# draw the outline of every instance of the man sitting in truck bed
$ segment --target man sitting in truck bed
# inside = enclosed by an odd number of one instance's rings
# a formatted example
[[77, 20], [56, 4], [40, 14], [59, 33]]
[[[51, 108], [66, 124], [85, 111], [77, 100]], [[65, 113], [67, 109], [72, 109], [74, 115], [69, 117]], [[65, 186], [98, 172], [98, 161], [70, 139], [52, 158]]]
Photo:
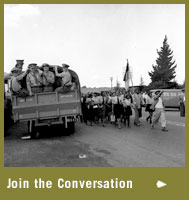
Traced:
[[49, 71], [49, 66], [50, 68], [49, 64], [45, 63], [42, 65], [43, 71], [42, 77], [43, 85], [43, 92], [52, 92], [53, 90], [53, 84], [55, 81], [55, 76], [53, 72]]
[[[16, 63], [15, 68], [19, 69], [18, 70], [19, 75], [20, 74], [23, 73], [22, 68], [23, 70], [24, 60], [16, 60]], [[11, 72], [7, 74], [6, 75], [4, 78], [5, 81], [9, 80], [10, 78], [11, 80], [12, 73]]]
[[22, 88], [21, 83], [21, 82], [26, 75], [28, 74], [28, 70], [24, 71], [26, 72], [20, 73], [20, 70], [17, 68], [15, 67], [11, 69], [11, 74], [12, 74], [11, 78], [10, 87], [13, 94], [14, 95], [16, 95], [20, 97], [24, 97], [28, 96], [29, 93], [28, 92], [26, 89], [27, 88]]
[[[17, 68], [18, 72], [17, 70], [17, 75], [21, 75], [22, 77], [23, 78], [19, 80], [19, 84], [22, 86], [20, 87], [26, 89], [26, 75], [27, 75], [23, 70], [24, 60], [16, 60], [16, 63], [15, 68]], [[7, 80], [11, 80], [11, 78], [13, 75], [11, 71], [8, 75], [7, 73], [5, 77], [4, 76], [4, 81], [7, 82], [9, 81]]]
[[31, 96], [36, 93], [39, 93], [43, 91], [43, 83], [42, 76], [43, 72], [39, 69], [38, 68], [37, 64], [33, 63], [32, 64], [28, 64], [30, 65], [28, 66], [30, 70], [30, 71], [26, 78], [26, 82], [28, 91], [30, 96]]
[[63, 72], [59, 73], [58, 74], [57, 66], [54, 67], [55, 71], [55, 75], [58, 77], [61, 77], [62, 78], [61, 82], [61, 86], [55, 89], [57, 90], [54, 91], [59, 92], [67, 92], [71, 91], [73, 85], [72, 81], [72, 77], [69, 71], [68, 72], [69, 65], [65, 64], [62, 64], [63, 68]]

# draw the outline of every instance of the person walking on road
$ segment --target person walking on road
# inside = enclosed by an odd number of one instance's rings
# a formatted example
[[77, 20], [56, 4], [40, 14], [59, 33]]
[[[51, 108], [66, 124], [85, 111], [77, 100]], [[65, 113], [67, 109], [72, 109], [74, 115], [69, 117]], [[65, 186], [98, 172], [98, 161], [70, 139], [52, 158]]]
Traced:
[[118, 127], [120, 130], [121, 128], [121, 119], [123, 111], [122, 99], [120, 98], [122, 98], [119, 94], [119, 92], [117, 92], [113, 94], [113, 97], [111, 97], [112, 102], [112, 106], [113, 116], [114, 114], [117, 121]]
[[87, 116], [88, 114], [87, 119], [90, 123], [89, 125], [92, 126], [94, 122], [95, 118], [94, 109], [94, 104], [93, 95], [91, 94], [89, 94], [87, 100], [86, 98], [87, 109], [88, 107]]
[[99, 109], [98, 117], [99, 115], [99, 120], [101, 120], [103, 128], [104, 127], [105, 127], [106, 112], [106, 108], [107, 98], [104, 92], [101, 92], [101, 95], [99, 97], [99, 107], [98, 111]]
[[146, 98], [146, 107], [145, 111], [150, 113], [149, 114], [149, 115], [146, 119], [147, 123], [149, 121], [151, 125], [152, 121], [153, 110], [151, 108], [153, 102], [152, 93], [153, 92], [149, 92]]
[[185, 89], [182, 89], [182, 93], [179, 97], [180, 109], [180, 115], [181, 117], [185, 117]]
[[152, 117], [152, 122], [151, 127], [154, 128], [154, 126], [159, 120], [160, 118], [161, 122], [162, 131], [168, 131], [168, 129], [166, 127], [166, 119], [164, 107], [162, 98], [161, 97], [161, 96], [163, 92], [164, 91], [156, 91], [155, 94], [154, 101], [151, 107], [152, 111], [154, 108], [155, 110]]
[[126, 120], [128, 124], [128, 127], [130, 127], [130, 117], [132, 114], [132, 108], [131, 108], [133, 101], [132, 103], [132, 98], [130, 94], [128, 94], [130, 93], [126, 94], [124, 99], [123, 100], [123, 114], [124, 112], [123, 116], [124, 120], [124, 124], [126, 125]]
[[86, 101], [87, 99], [86, 95], [82, 95], [81, 99], [82, 113], [83, 114], [82, 117], [82, 122], [84, 122], [87, 126], [87, 121], [88, 109]]
[[95, 124], [98, 124], [99, 120], [99, 115], [98, 117], [99, 111], [99, 98], [98, 93], [95, 92], [93, 95], [92, 99], [94, 102], [94, 106], [93, 107]]
[[141, 106], [142, 98], [140, 94], [138, 89], [136, 89], [134, 94], [133, 95], [133, 100], [135, 115], [134, 121], [134, 125], [139, 126], [140, 126], [140, 122], [139, 118], [141, 117], [141, 111], [142, 113]]

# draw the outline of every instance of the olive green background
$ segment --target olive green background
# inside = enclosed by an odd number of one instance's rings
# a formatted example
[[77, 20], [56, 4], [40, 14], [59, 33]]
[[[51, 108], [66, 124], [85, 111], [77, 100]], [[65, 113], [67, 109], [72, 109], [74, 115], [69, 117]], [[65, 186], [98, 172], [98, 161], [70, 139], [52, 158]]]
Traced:
[[[188, 38], [189, 26], [188, 28], [189, 19], [188, 21], [189, 13], [189, 4], [187, 1], [177, 0], [155, 0], [147, 1], [135, 0], [131, 1], [131, 0], [126, 1], [120, 0], [103, 1], [97, 0], [84, 1], [69, 0], [65, 1], [57, 0], [53, 1], [47, 0], [30, 1], [32, 0], [18, 1], [9, 0], [5, 1], [1, 1], [0, 6], [0, 59], [1, 69], [0, 74], [1, 78], [0, 91], [1, 89], [0, 98], [0, 131], [1, 135], [0, 140], [0, 198], [4, 200], [21, 199], [37, 199], [107, 199], [132, 199], [136, 200], [141, 199], [149, 200], [163, 199], [169, 199], [173, 200], [178, 199], [185, 200], [189, 194], [189, 173], [188, 158], [189, 154], [188, 143], [188, 127], [186, 122], [186, 135], [185, 139], [186, 143], [186, 163], [185, 167], [129, 167], [131, 168], [123, 167], [105, 167], [101, 168], [93, 167], [84, 168], [80, 167], [62, 167], [57, 168], [51, 167], [32, 167], [34, 168], [26, 167], [4, 167], [4, 134], [3, 125], [4, 127], [3, 99], [4, 82], [3, 84], [4, 69], [4, 4], [21, 4], [25, 3], [32, 4], [54, 4], [69, 3], [78, 4], [82, 3], [109, 4], [113, 4], [117, 3], [124, 4], [170, 4], [185, 4], [186, 22], [186, 52], [189, 52], [188, 48], [189, 44]], [[133, 180], [133, 189], [59, 189], [57, 186], [57, 179], [62, 178], [70, 180], [108, 180], [116, 177], [120, 180]], [[31, 188], [27, 189], [11, 189], [9, 190], [5, 187], [7, 186], [8, 178], [15, 179], [21, 178], [30, 181]], [[54, 184], [51, 189], [35, 189], [33, 186], [33, 180], [36, 178], [41, 178], [45, 180], [51, 180]], [[166, 187], [159, 189], [156, 188], [156, 183], [158, 179], [167, 183]], [[189, 57], [186, 56], [186, 67], [189, 61]], [[177, 31], [177, 27], [175, 27], [175, 31]], [[186, 70], [186, 76], [188, 73], [186, 68]], [[188, 81], [186, 80], [186, 86]], [[188, 92], [186, 89], [186, 95]]]

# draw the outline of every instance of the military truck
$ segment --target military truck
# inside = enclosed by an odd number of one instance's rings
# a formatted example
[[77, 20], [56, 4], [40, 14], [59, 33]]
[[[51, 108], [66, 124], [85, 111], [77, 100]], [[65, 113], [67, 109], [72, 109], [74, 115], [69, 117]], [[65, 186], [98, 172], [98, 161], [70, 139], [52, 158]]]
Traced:
[[[62, 124], [63, 130], [67, 133], [74, 133], [75, 129], [75, 123], [78, 118], [81, 114], [81, 99], [80, 84], [78, 75], [72, 70], [68, 70], [71, 74], [72, 78], [72, 82], [73, 82], [75, 86], [73, 90], [65, 93], [55, 92], [44, 92], [35, 94], [32, 96], [23, 97], [19, 97], [15, 95], [11, 95], [12, 106], [12, 110], [14, 122], [28, 122], [28, 132], [32, 138], [36, 138], [38, 134], [39, 127], [44, 126], [49, 126], [53, 125]], [[60, 81], [60, 80], [56, 78], [55, 83], [57, 87]], [[58, 66], [58, 71], [61, 72], [62, 68]], [[54, 68], [51, 64], [51, 70]]]

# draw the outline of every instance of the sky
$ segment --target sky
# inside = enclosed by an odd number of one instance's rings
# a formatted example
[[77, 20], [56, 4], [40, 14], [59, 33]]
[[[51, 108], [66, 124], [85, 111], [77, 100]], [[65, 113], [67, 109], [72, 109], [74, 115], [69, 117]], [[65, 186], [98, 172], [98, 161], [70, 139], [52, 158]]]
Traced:
[[140, 85], [141, 76], [147, 86], [150, 82], [150, 78], [148, 72], [152, 70], [152, 65], [156, 65], [157, 52], [162, 46], [165, 35], [168, 37], [168, 43], [173, 51], [173, 58], [176, 62], [177, 66], [176, 71], [176, 81], [181, 84], [185, 79], [185, 4], [30, 4], [4, 4], [4, 71], [8, 73], [15, 64], [17, 59], [24, 59], [24, 69], [26, 69], [29, 63], [36, 63], [40, 66], [44, 63], [48, 63], [54, 65], [60, 65], [64, 63], [70, 64], [70, 69], [76, 71], [80, 78], [81, 86], [94, 87], [111, 87], [110, 77], [113, 77], [113, 86], [115, 86], [117, 81], [124, 87], [123, 77], [127, 59], [128, 59], [132, 74], [132, 81], [129, 85]]

